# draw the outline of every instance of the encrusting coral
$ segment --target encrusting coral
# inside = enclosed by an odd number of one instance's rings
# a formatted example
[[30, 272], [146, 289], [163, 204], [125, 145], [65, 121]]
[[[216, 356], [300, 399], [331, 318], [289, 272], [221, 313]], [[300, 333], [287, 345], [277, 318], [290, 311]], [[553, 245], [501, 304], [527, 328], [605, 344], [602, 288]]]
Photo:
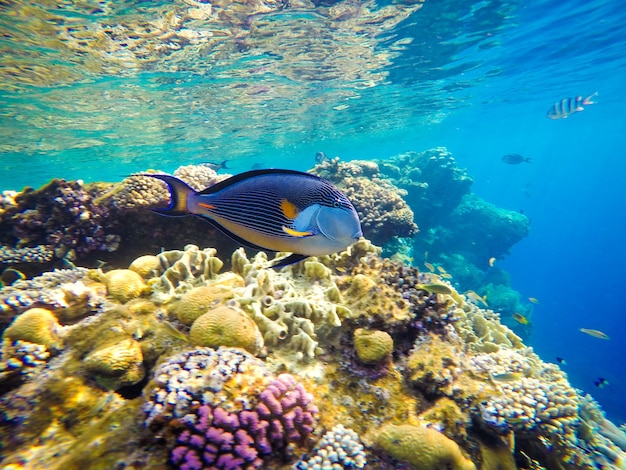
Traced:
[[381, 429], [375, 444], [397, 460], [410, 463], [415, 470], [430, 470], [448, 468], [455, 470], [476, 470], [476, 466], [462, 452], [458, 444], [441, 433], [429, 427], [406, 424], [397, 425], [393, 424], [387, 424]]

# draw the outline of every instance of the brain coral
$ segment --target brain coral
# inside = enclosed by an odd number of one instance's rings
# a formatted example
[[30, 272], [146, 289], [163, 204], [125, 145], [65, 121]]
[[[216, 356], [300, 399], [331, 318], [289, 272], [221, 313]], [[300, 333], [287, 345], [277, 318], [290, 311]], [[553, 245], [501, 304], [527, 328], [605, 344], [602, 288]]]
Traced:
[[60, 326], [57, 319], [51, 311], [41, 308], [32, 308], [19, 315], [3, 333], [3, 337], [15, 341], [19, 340], [46, 346], [50, 350], [58, 349], [62, 348], [62, 342], [58, 332]]
[[196, 345], [216, 348], [220, 346], [235, 347], [240, 347], [254, 354], [258, 353], [263, 346], [263, 339], [256, 323], [243, 312], [237, 309], [226, 306], [218, 306], [197, 318], [192, 324], [189, 335], [191, 342]]
[[370, 330], [359, 328], [354, 331], [354, 343], [356, 352], [358, 357], [363, 363], [368, 364], [378, 363], [390, 358], [393, 351], [393, 338], [386, 332], [378, 330]]
[[127, 302], [132, 299], [139, 297], [146, 290], [146, 285], [140, 275], [136, 272], [129, 269], [116, 269], [106, 273], [104, 276], [104, 281], [107, 287], [108, 292], [110, 296], [123, 303]]
[[145, 374], [141, 345], [131, 337], [123, 341], [97, 349], [86, 356], [83, 361], [85, 367], [90, 373], [94, 375], [100, 384], [109, 389], [117, 389], [121, 387], [135, 384], [142, 380]]
[[160, 262], [158, 257], [154, 255], [145, 255], [137, 258], [130, 264], [129, 269], [136, 272], [144, 279], [148, 278], [152, 276], [159, 270], [160, 266]]
[[434, 429], [426, 427], [407, 424], [400, 425], [388, 424], [382, 428], [376, 440], [376, 445], [397, 460], [410, 463], [415, 470], [433, 470], [437, 469], [468, 470], [476, 470], [475, 465], [468, 458], [464, 456], [458, 444]]

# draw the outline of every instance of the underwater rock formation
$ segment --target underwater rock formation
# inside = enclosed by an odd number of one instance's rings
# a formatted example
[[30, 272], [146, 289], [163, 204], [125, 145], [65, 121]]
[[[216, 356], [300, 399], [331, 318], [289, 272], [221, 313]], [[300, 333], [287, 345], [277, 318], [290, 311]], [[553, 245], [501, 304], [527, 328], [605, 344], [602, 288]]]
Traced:
[[406, 192], [405, 199], [415, 214], [415, 220], [423, 231], [428, 230], [438, 225], [461, 203], [462, 197], [469, 193], [473, 181], [466, 171], [458, 167], [451, 153], [445, 147], [439, 147], [420, 152], [408, 152], [383, 160], [378, 161], [382, 177], [389, 178], [393, 184]]

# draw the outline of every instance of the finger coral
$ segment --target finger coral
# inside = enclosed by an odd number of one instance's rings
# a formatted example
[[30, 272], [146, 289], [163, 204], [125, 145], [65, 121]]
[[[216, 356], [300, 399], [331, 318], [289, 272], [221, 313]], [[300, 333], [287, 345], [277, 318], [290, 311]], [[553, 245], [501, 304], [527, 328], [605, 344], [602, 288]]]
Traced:
[[[171, 448], [170, 461], [177, 468], [217, 469], [260, 468], [271, 460], [274, 453], [292, 445], [304, 445], [312, 431], [318, 409], [312, 402], [313, 398], [293, 376], [286, 374], [273, 377], [262, 362], [239, 349], [221, 348], [217, 350], [206, 348], [198, 348], [173, 357], [156, 371], [155, 380], [156, 385], [144, 407], [147, 417], [146, 423], [155, 426], [172, 424], [176, 439]], [[171, 418], [178, 418], [177, 424]]]

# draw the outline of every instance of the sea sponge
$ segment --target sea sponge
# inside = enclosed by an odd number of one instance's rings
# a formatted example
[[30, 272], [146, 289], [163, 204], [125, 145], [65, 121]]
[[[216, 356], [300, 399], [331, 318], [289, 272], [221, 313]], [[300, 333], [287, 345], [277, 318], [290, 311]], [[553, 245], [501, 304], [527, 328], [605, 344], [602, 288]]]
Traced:
[[212, 284], [194, 288], [185, 293], [179, 301], [173, 304], [170, 311], [174, 314], [182, 324], [189, 326], [199, 317], [218, 304], [223, 303], [234, 296], [233, 287], [244, 287], [244, 280], [236, 274], [232, 275]]
[[398, 425], [388, 424], [382, 428], [376, 440], [376, 445], [397, 460], [407, 462], [412, 465], [415, 470], [431, 470], [447, 468], [454, 470], [476, 470], [474, 463], [464, 456], [458, 444], [434, 429], [426, 427], [407, 424]]
[[129, 269], [139, 274], [142, 278], [146, 279], [154, 275], [159, 272], [161, 264], [158, 257], [154, 255], [145, 255], [137, 258], [130, 264]]
[[190, 340], [194, 345], [218, 348], [219, 346], [238, 347], [245, 349], [255, 355], [263, 346], [263, 338], [255, 322], [244, 313], [231, 307], [224, 306], [220, 306], [202, 315], [194, 321], [191, 327], [189, 335]]
[[109, 295], [119, 301], [125, 303], [130, 300], [138, 297], [144, 292], [147, 287], [142, 278], [137, 272], [127, 269], [117, 269], [108, 272], [104, 275], [104, 279]]
[[19, 315], [4, 332], [3, 337], [16, 341], [25, 341], [46, 346], [49, 349], [60, 349], [63, 347], [58, 332], [60, 326], [57, 319], [51, 311], [41, 308], [32, 308]]
[[86, 356], [83, 363], [87, 370], [95, 375], [98, 382], [107, 389], [117, 389], [121, 387], [135, 384], [142, 380], [145, 374], [143, 366], [143, 356], [140, 343], [131, 338], [127, 338], [126, 340], [104, 347], [97, 349]]
[[360, 328], [354, 331], [354, 344], [357, 355], [361, 362], [368, 364], [372, 364], [379, 363], [389, 358], [393, 350], [393, 338], [386, 332], [378, 330], [369, 330]]

